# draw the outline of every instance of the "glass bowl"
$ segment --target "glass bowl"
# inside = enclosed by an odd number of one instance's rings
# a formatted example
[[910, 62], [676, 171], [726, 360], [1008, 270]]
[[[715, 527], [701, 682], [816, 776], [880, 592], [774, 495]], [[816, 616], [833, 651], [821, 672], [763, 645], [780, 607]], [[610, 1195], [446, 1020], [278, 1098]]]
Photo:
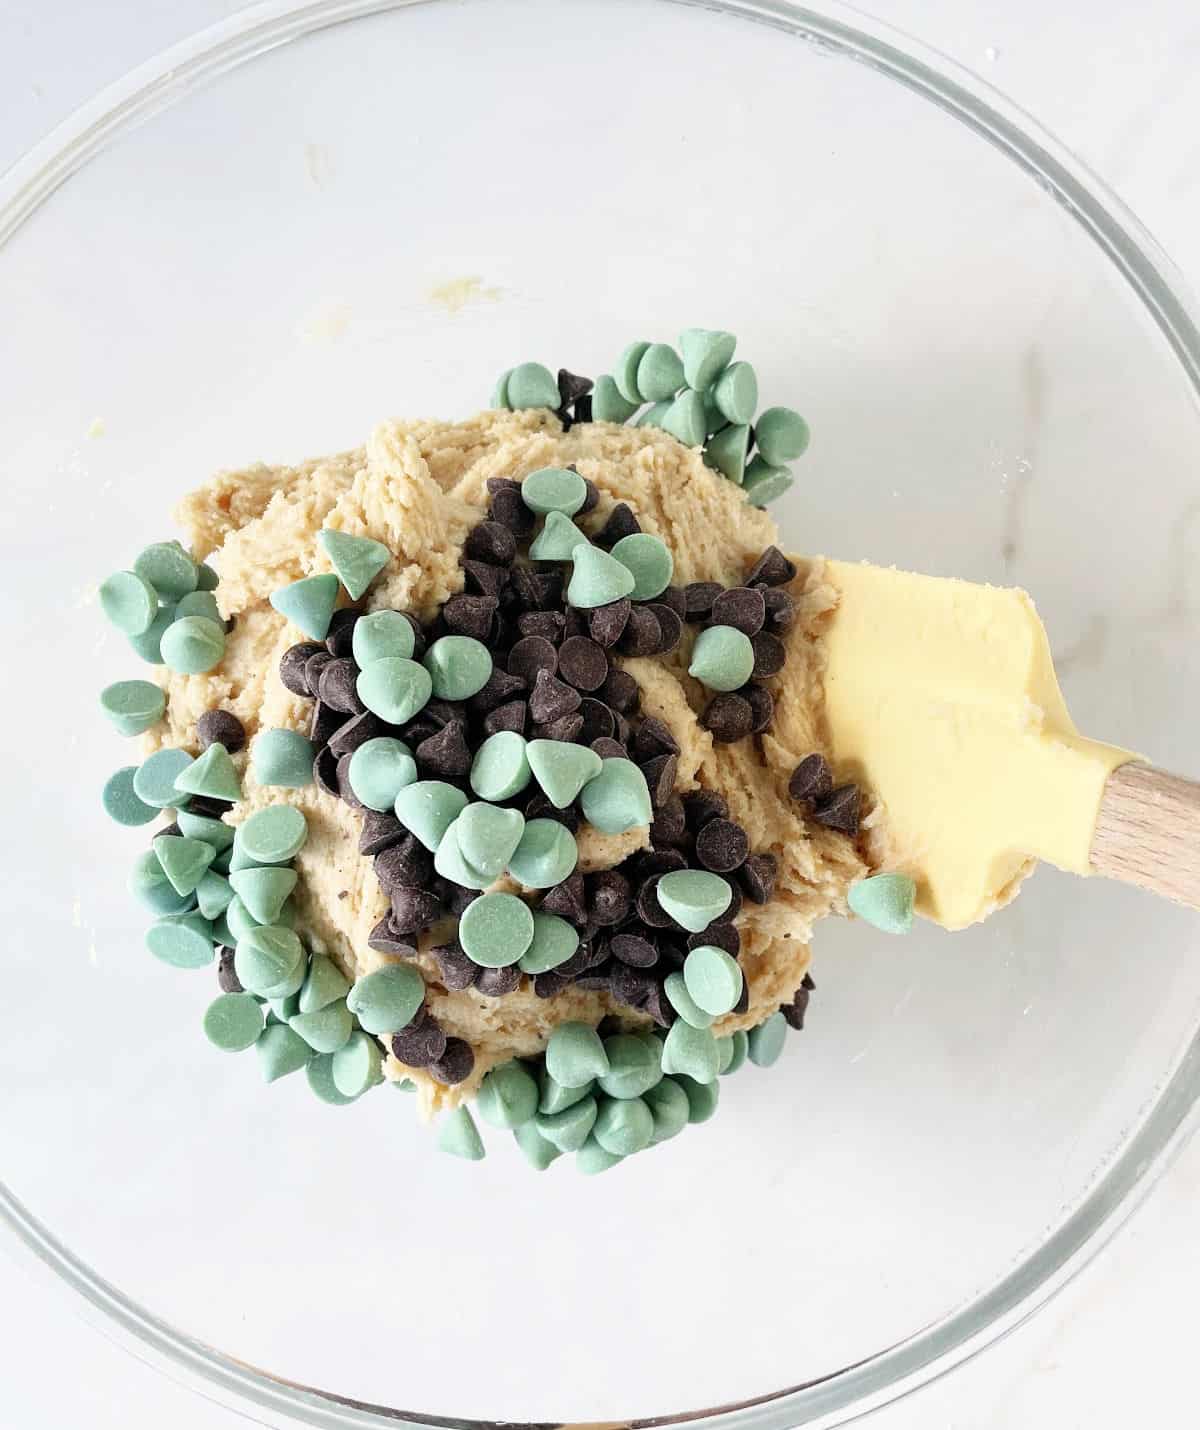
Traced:
[[7, 176], [0, 192], [6, 644], [5, 997], [0, 1000], [8, 1217], [21, 1243], [142, 1356], [265, 1423], [327, 1426], [701, 1419], [713, 1427], [840, 1424], [972, 1355], [1047, 1298], [1116, 1225], [1195, 1119], [1200, 962], [1195, 918], [1128, 890], [1041, 871], [1012, 909], [953, 938], [923, 924], [906, 942], [843, 923], [819, 929], [809, 1026], [772, 1071], [732, 1081], [714, 1123], [603, 1178], [532, 1174], [502, 1138], [480, 1166], [439, 1158], [406, 1099], [385, 1090], [346, 1110], [316, 1104], [301, 1078], [264, 1087], [253, 1064], [209, 1049], [198, 1030], [212, 980], [155, 964], [123, 882], [142, 835], [106, 825], [95, 791], [125, 752], [97, 714], [96, 690], [133, 670], [90, 595], [102, 574], [166, 533], [174, 501], [219, 466], [299, 458], [356, 444], [384, 415], [464, 414], [485, 405], [496, 373], [527, 357], [595, 374], [633, 337], [671, 338], [689, 323], [732, 328], [763, 378], [764, 400], [801, 406], [816, 435], [779, 517], [790, 547], [1028, 586], [1039, 599], [1074, 711], [1088, 732], [1196, 769], [1197, 567], [1198, 339], [1176, 276], [1143, 231], [1077, 163], [975, 78], [836, 5], [524, 0], [406, 5], [327, 3], [261, 5], [169, 52], [99, 98]]

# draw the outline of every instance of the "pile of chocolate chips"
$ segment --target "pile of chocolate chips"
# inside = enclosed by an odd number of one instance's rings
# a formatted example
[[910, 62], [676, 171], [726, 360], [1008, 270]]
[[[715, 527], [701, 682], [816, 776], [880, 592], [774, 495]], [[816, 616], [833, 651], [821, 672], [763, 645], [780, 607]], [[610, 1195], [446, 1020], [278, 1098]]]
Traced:
[[[568, 963], [532, 979], [538, 997], [551, 997], [572, 984], [607, 993], [619, 1005], [639, 1009], [667, 1028], [675, 1017], [662, 985], [695, 945], [716, 943], [737, 957], [740, 939], [733, 921], [743, 897], [762, 904], [772, 897], [776, 875], [774, 856], [754, 853], [721, 796], [707, 790], [675, 793], [679, 746], [663, 721], [640, 717], [637, 682], [610, 661], [609, 652], [646, 657], [675, 650], [686, 622], [735, 625], [754, 641], [757, 676], [772, 677], [785, 663], [781, 634], [795, 617], [794, 603], [783, 587], [796, 570], [774, 546], [762, 553], [742, 586], [728, 589], [713, 581], [669, 588], [651, 602], [623, 600], [585, 611], [565, 605], [563, 567], [517, 563], [536, 526], [516, 480], [489, 480], [488, 515], [468, 534], [463, 551], [464, 591], [449, 598], [433, 622], [423, 628], [412, 616], [418, 661], [431, 641], [449, 633], [471, 636], [489, 646], [495, 669], [484, 688], [463, 703], [433, 699], [405, 726], [393, 727], [364, 709], [356, 694], [357, 667], [351, 652], [356, 610], [337, 612], [325, 643], [305, 642], [288, 649], [280, 663], [280, 678], [290, 691], [316, 700], [309, 733], [318, 747], [313, 774], [323, 789], [362, 811], [360, 851], [374, 858], [376, 875], [392, 906], [370, 935], [370, 946], [394, 956], [412, 957], [420, 934], [447, 915], [459, 916], [478, 893], [434, 874], [432, 857], [392, 814], [364, 809], [347, 778], [351, 754], [368, 739], [391, 734], [410, 745], [422, 778], [444, 780], [469, 792], [468, 775], [479, 743], [499, 730], [589, 745], [603, 757], [629, 757], [645, 774], [654, 810], [650, 847], [613, 869], [586, 875], [578, 871], [543, 895], [542, 906], [575, 924], [581, 944]], [[662, 874], [691, 866], [726, 875], [735, 897], [722, 922], [691, 935], [661, 909], [654, 890]], [[454, 1083], [471, 1071], [470, 1047], [444, 1034], [428, 1011], [391, 1041], [398, 1060]], [[768, 727], [775, 705], [768, 688], [754, 679], [741, 690], [713, 697], [702, 719], [718, 740], [741, 739]], [[480, 968], [452, 942], [434, 950], [444, 986], [498, 997], [515, 990], [523, 976], [517, 968]], [[531, 818], [555, 818], [574, 831], [581, 821], [577, 805], [557, 810], [534, 785], [506, 802]], [[620, 502], [591, 540], [605, 549], [641, 528], [629, 506]], [[584, 514], [597, 505], [598, 491], [588, 482]]]

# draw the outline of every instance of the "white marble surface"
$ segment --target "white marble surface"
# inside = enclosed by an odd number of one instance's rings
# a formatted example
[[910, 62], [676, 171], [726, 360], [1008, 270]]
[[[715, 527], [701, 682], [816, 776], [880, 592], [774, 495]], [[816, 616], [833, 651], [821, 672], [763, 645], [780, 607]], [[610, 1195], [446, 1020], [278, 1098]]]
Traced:
[[[1113, 0], [1057, 0], [1053, 8], [1027, 0], [875, 0], [869, 8], [987, 75], [1075, 148], [1132, 206], [1195, 280], [1200, 222], [1200, 100], [1193, 81], [1200, 50], [1200, 18], [1185, 0], [1146, 0], [1137, 13]], [[1194, 1210], [1200, 1185], [1200, 1145], [1193, 1145], [1116, 1243], [1047, 1310], [976, 1362], [875, 1419], [885, 1429], [999, 1430], [1115, 1426], [1138, 1417], [1167, 1430], [1195, 1422], [1191, 1403], [1192, 1291], [1200, 1265], [1200, 1232]], [[7, 1423], [33, 1430], [72, 1424], [100, 1430], [168, 1424], [186, 1430], [223, 1430], [239, 1418], [182, 1391], [108, 1343], [73, 1316], [65, 1299], [28, 1288], [22, 1275], [0, 1256], [0, 1365]], [[8, 0], [0, 9], [0, 166], [8, 162], [96, 89], [165, 45], [239, 7], [224, 0], [115, 0], [96, 6], [73, 0]]]

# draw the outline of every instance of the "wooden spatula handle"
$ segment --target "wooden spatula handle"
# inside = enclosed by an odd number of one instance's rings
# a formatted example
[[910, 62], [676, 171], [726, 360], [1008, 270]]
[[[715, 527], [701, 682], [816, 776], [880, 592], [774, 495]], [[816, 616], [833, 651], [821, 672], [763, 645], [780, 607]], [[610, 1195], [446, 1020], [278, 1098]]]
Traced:
[[1099, 874], [1127, 882], [1200, 911], [1200, 784], [1168, 773], [1136, 760], [1119, 766], [1107, 779], [1091, 850], [1091, 867]]

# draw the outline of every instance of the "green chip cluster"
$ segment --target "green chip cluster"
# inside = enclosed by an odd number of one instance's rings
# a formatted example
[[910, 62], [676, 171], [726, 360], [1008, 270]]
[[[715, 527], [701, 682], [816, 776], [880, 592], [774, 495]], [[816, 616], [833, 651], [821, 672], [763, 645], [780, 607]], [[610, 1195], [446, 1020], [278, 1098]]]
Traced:
[[[662, 342], [634, 341], [622, 351], [611, 372], [598, 376], [591, 392], [591, 420], [659, 428], [688, 446], [702, 448], [706, 464], [744, 490], [750, 504], [762, 507], [785, 493], [795, 482], [788, 464], [804, 455], [811, 435], [805, 419], [790, 407], [774, 406], [757, 413], [759, 380], [751, 363], [735, 359], [736, 337], [725, 331], [689, 327], [680, 335], [677, 349]], [[502, 374], [492, 394], [492, 406], [503, 409], [560, 407], [559, 387], [549, 368], [528, 361]], [[568, 508], [537, 507], [538, 511], [564, 510]]]
[[[474, 1107], [480, 1119], [496, 1129], [511, 1131], [522, 1154], [536, 1170], [543, 1171], [564, 1154], [574, 1153], [577, 1171], [590, 1176], [610, 1169], [637, 1153], [654, 1147], [713, 1117], [719, 1102], [719, 1078], [739, 1070], [748, 1062], [768, 1068], [782, 1053], [788, 1027], [782, 1013], [776, 1013], [754, 1028], [719, 1037], [680, 1018], [667, 1033], [658, 1029], [618, 1032], [605, 1036], [589, 1024], [568, 1021], [555, 1028], [541, 1057], [511, 1060], [490, 1070], [482, 1080]], [[469, 1107], [463, 1104], [441, 1118], [437, 1142], [442, 1151], [469, 1161], [482, 1161], [487, 1151]]]
[[[126, 636], [139, 657], [151, 664], [164, 665], [177, 673], [194, 674], [211, 671], [224, 656], [226, 631], [213, 593], [217, 585], [217, 573], [204, 562], [197, 562], [177, 540], [148, 545], [134, 561], [132, 569], [116, 571], [99, 585], [99, 605], [112, 625]], [[161, 711], [148, 720], [143, 701], [136, 698], [139, 688], [143, 697], [150, 682], [123, 682], [103, 692], [102, 706], [122, 734], [139, 734], [161, 716]]]

